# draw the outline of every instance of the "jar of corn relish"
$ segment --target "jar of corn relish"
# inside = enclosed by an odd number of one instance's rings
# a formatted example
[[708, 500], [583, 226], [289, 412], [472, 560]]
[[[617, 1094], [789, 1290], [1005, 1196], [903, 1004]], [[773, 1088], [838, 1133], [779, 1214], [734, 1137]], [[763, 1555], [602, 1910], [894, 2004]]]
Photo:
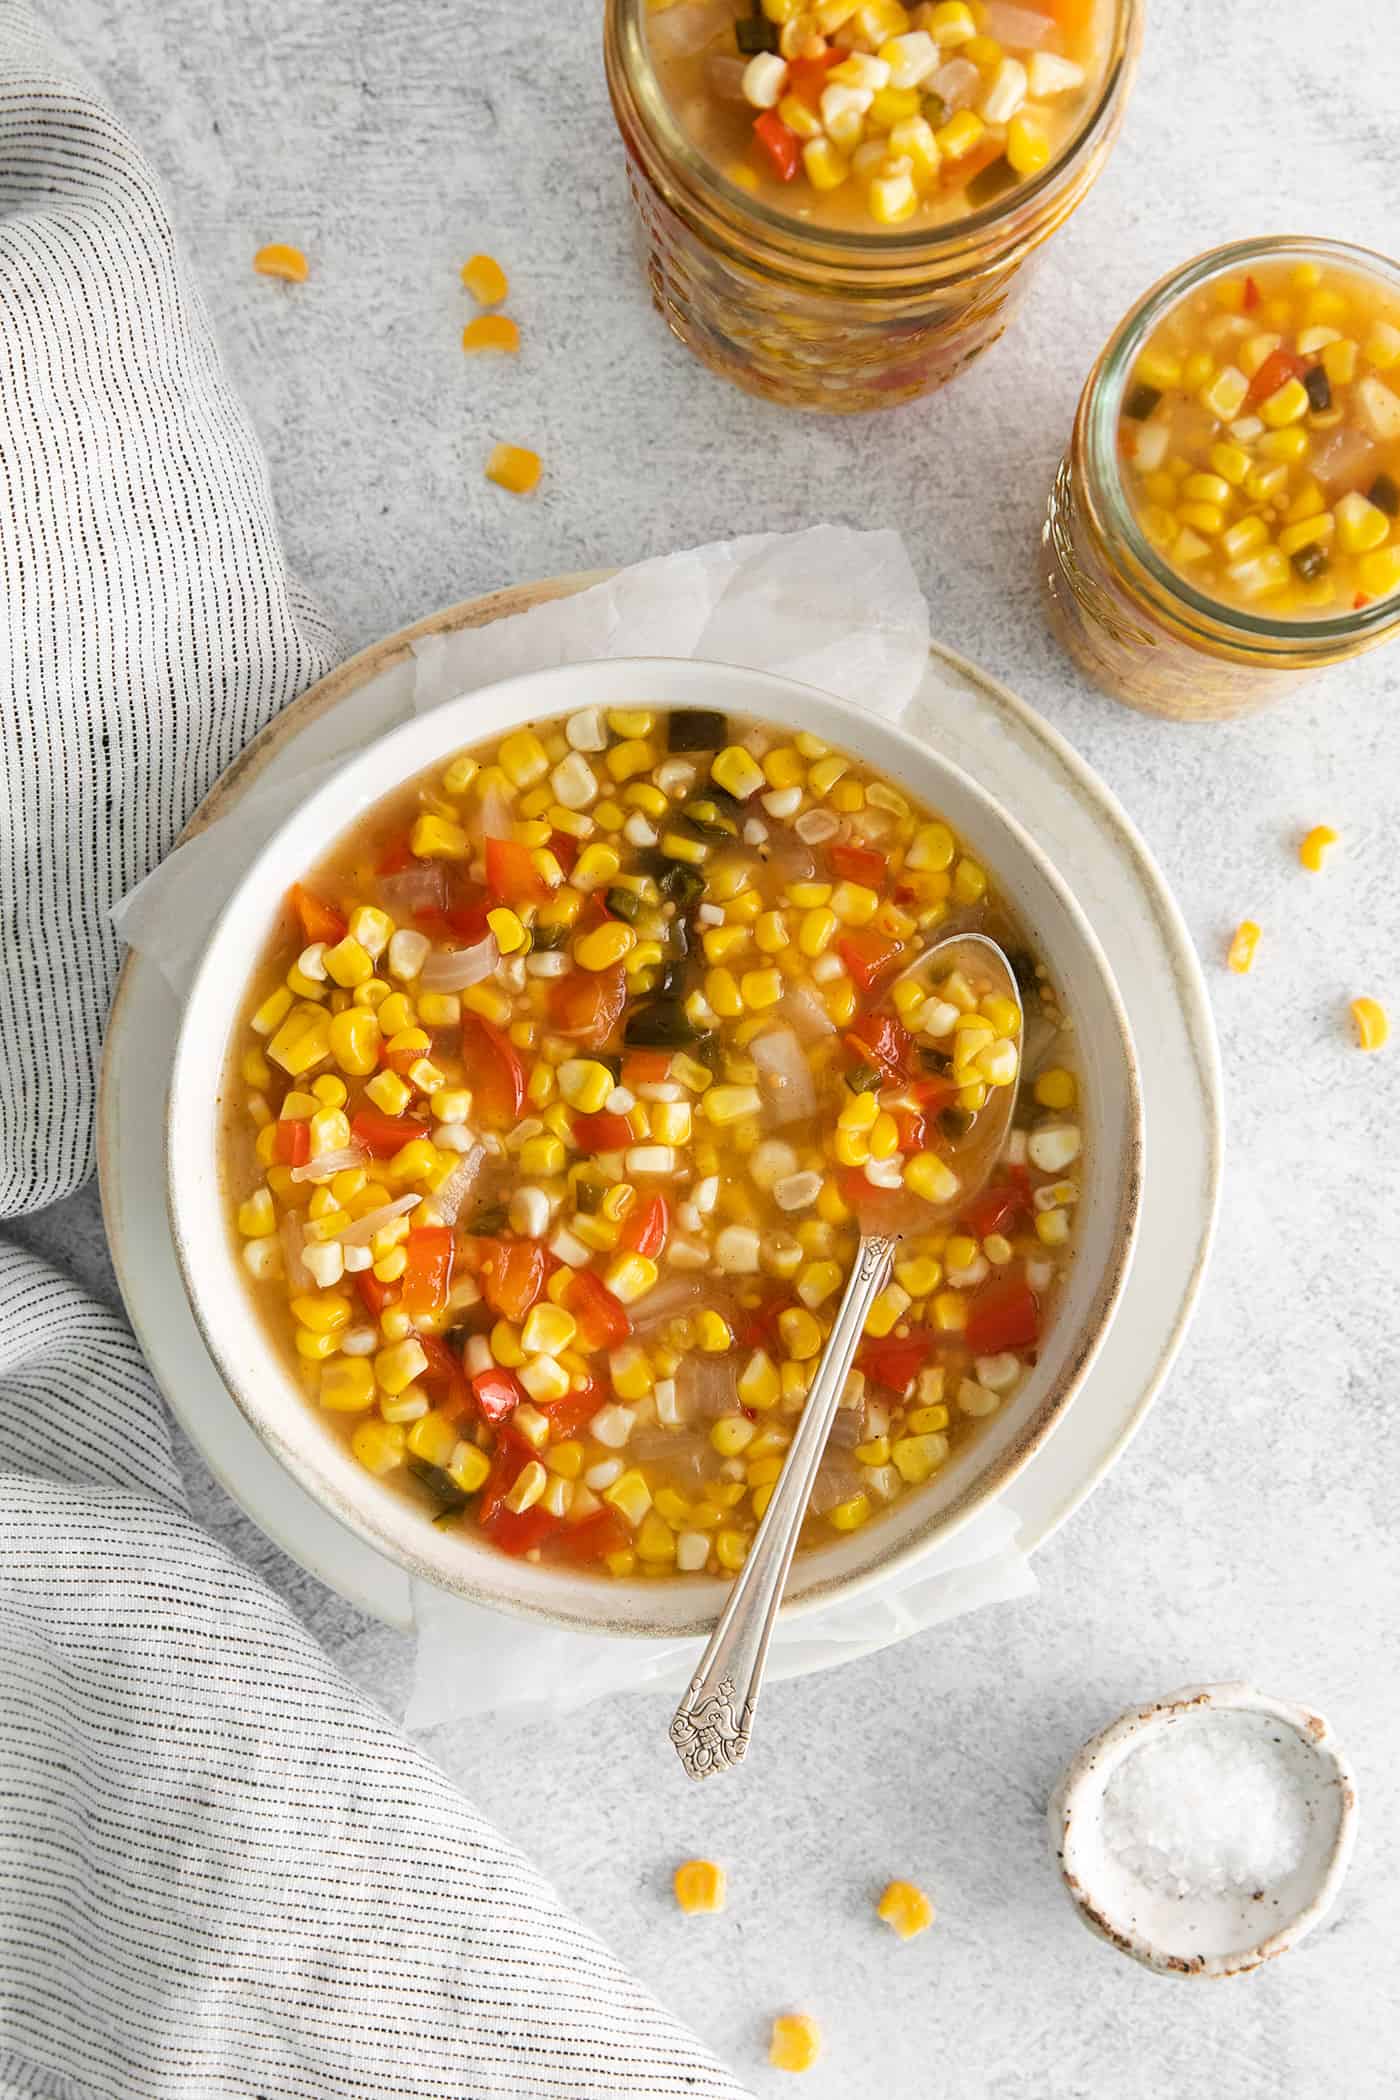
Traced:
[[894, 405], [940, 387], [1002, 334], [1023, 284], [1023, 266], [1077, 207], [1102, 168], [1120, 125], [1141, 39], [1141, 0], [938, 0], [907, 6], [900, 0], [607, 0], [604, 55], [654, 301], [674, 333], [708, 366], [748, 390], [788, 405], [845, 413]]
[[1222, 719], [1257, 710], [1324, 666], [1358, 656], [1400, 630], [1400, 265], [1344, 243], [1289, 237], [1242, 242], [1210, 251], [1161, 280], [1123, 320], [1090, 373], [1049, 502], [1040, 569], [1051, 625], [1081, 668], [1107, 693], [1145, 711], [1186, 720]]

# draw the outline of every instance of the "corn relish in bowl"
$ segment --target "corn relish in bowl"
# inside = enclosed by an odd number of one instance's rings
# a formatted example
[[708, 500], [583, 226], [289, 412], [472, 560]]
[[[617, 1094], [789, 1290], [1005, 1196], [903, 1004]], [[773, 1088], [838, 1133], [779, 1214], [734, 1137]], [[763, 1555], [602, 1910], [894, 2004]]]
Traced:
[[[879, 723], [838, 742], [852, 709], [784, 682], [714, 666], [617, 664], [517, 680], [536, 698], [579, 698], [566, 714], [452, 705], [462, 744], [436, 715], [385, 740], [417, 761], [360, 767], [353, 807], [338, 796], [254, 868], [243, 931], [259, 926], [261, 956], [240, 992], [219, 963], [220, 926], [187, 1014], [171, 1110], [172, 1215], [194, 1305], [231, 1387], [264, 1435], [348, 1519], [447, 1586], [560, 1616], [617, 1624], [616, 1592], [693, 1591], [671, 1623], [704, 1623], [702, 1599], [742, 1565], [804, 1402], [856, 1246], [857, 1218], [905, 1235], [849, 1382], [803, 1537], [813, 1594], [915, 1547], [933, 1514], [960, 1513], [1027, 1456], [1085, 1368], [1121, 1277], [1136, 1191], [1131, 1048], [1081, 1018], [977, 839], [916, 796], [919, 748]], [[1014, 956], [1025, 1019], [979, 970], [972, 941], [929, 988], [898, 977], [927, 944], [957, 932], [987, 931]], [[175, 1135], [217, 1100], [222, 1260], [203, 1241], [210, 1190]], [[1015, 1118], [986, 1186], [959, 1187], [984, 1110], [1025, 1072]], [[1102, 1276], [1077, 1273], [1087, 1185], [1131, 1198], [1126, 1215], [1100, 1197], [1089, 1235]], [[183, 1044], [223, 1030], [219, 1080]], [[1129, 1159], [1108, 1171], [1095, 1153], [1102, 1114]], [[620, 1618], [658, 1631], [648, 1604]]]
[[1076, 131], [1094, 102], [1108, 46], [1109, 10], [1094, 0], [935, 0], [908, 9], [898, 0], [696, 0], [673, 0], [651, 12], [650, 36], [659, 77], [694, 142], [735, 182], [775, 208], [844, 227], [935, 226], [991, 204], [1046, 167]]

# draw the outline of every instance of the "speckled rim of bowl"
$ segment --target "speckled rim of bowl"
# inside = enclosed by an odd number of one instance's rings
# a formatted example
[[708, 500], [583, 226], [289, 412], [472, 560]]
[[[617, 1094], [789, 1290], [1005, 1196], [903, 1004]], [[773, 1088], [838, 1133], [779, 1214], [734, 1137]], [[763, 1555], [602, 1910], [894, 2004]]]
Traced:
[[[1251, 1973], [1296, 1945], [1330, 1910], [1346, 1876], [1357, 1832], [1357, 1791], [1353, 1771], [1327, 1720], [1307, 1708], [1270, 1696], [1241, 1681], [1187, 1687], [1147, 1705], [1127, 1709], [1082, 1747], [1065, 1770], [1047, 1809], [1050, 1835], [1066, 1890], [1086, 1927], [1123, 1953], [1159, 1974], [1215, 1980]], [[1128, 1922], [1112, 1915], [1092, 1889], [1083, 1865], [1084, 1839], [1080, 1833], [1097, 1819], [1103, 1794], [1115, 1769], [1140, 1744], [1185, 1714], [1203, 1710], [1252, 1712], [1276, 1718], [1295, 1733], [1339, 1788], [1340, 1810], [1335, 1840], [1312, 1897], [1283, 1925], [1252, 1946], [1221, 1955], [1185, 1957], [1168, 1952]]]
[[[336, 837], [391, 787], [483, 731], [467, 722], [435, 749], [429, 724], [510, 700], [517, 688], [530, 696], [494, 720], [487, 734], [601, 699], [578, 697], [574, 689], [611, 680], [613, 687], [644, 679], [646, 697], [681, 705], [719, 679], [740, 678], [753, 694], [747, 708], [774, 722], [815, 714], [817, 726], [859, 752], [872, 741], [897, 747], [872, 759], [892, 776], [952, 784], [1031, 867], [1068, 921], [1094, 976], [1124, 1082], [1127, 1106], [1110, 1248], [1072, 1354], [1015, 1440], [927, 1523], [905, 1538], [894, 1536], [894, 1513], [865, 1532], [805, 1555], [794, 1574], [786, 1617], [848, 1599], [939, 1545], [1005, 1488], [1041, 1445], [1074, 1397], [1110, 1324], [1133, 1254], [1142, 1176], [1142, 1101], [1131, 1033], [1107, 960], [1081, 909], [1039, 847], [977, 782], [896, 725], [823, 691], [769, 673], [692, 659], [626, 658], [557, 666], [487, 686], [399, 726], [348, 760], [263, 847], [226, 903], [188, 997], [179, 1035], [167, 1115], [166, 1195], [175, 1254], [196, 1326], [233, 1399], [265, 1444], [323, 1506], [414, 1578], [490, 1607], [582, 1630], [671, 1639], [708, 1631], [728, 1586], [713, 1577], [666, 1585], [609, 1583], [509, 1560], [485, 1548], [445, 1553], [443, 1535], [423, 1523], [421, 1513], [386, 1489], [366, 1508], [367, 1479], [339, 1486], [327, 1475], [335, 1466], [310, 1462], [280, 1418], [290, 1399], [297, 1418], [316, 1419], [282, 1369], [280, 1393], [254, 1392], [240, 1375], [203, 1298], [198, 1240], [186, 1231], [182, 1208], [192, 1180], [172, 1139], [185, 1095], [192, 1089], [189, 1021], [202, 1000], [212, 998], [226, 1009], [225, 1042], [240, 988], [217, 990], [217, 944], [255, 878], [279, 858], [285, 837], [313, 807], [322, 820], [321, 839]], [[374, 790], [333, 809], [347, 778], [365, 769], [371, 757], [377, 762]], [[643, 1602], [660, 1588], [689, 1595], [693, 1608], [650, 1614]], [[823, 1572], [832, 1561], [868, 1539], [876, 1546], [859, 1567]], [[530, 1593], [529, 1579], [549, 1572], [553, 1599]], [[920, 797], [937, 806], [939, 786], [919, 786]], [[242, 1288], [229, 1259], [227, 1284]], [[416, 753], [410, 763], [395, 762], [404, 748]], [[507, 1577], [520, 1584], [513, 1594], [502, 1593]], [[557, 686], [557, 699], [536, 697]]]

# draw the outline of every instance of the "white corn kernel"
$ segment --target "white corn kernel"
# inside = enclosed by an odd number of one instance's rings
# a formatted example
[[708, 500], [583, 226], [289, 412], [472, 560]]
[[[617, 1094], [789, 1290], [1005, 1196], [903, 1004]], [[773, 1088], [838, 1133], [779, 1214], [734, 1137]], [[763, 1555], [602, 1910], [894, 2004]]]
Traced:
[[792, 1176], [797, 1169], [797, 1157], [792, 1147], [781, 1139], [769, 1139], [758, 1144], [749, 1156], [748, 1165], [751, 1178], [759, 1189], [775, 1190], [778, 1183]]
[[307, 945], [298, 958], [297, 967], [301, 974], [315, 982], [325, 982], [327, 977], [324, 961], [326, 944], [323, 940]]
[[242, 1251], [243, 1259], [248, 1270], [257, 1280], [268, 1280], [282, 1273], [282, 1252], [279, 1239], [274, 1236], [246, 1240]]
[[583, 710], [570, 717], [565, 724], [565, 738], [574, 751], [595, 753], [605, 751], [608, 741], [600, 710], [596, 707]]
[[630, 1176], [669, 1176], [675, 1174], [677, 1156], [673, 1147], [665, 1145], [647, 1145], [630, 1147], [624, 1155], [625, 1172]]
[[579, 751], [573, 750], [553, 768], [550, 778], [550, 785], [555, 798], [564, 808], [577, 811], [586, 809], [596, 800], [599, 790], [597, 778], [588, 762]]
[[431, 941], [417, 930], [400, 928], [391, 937], [388, 947], [387, 961], [390, 974], [402, 982], [409, 982], [418, 975], [430, 951]]
[[821, 1189], [821, 1175], [811, 1170], [790, 1174], [776, 1183], [773, 1189], [775, 1201], [784, 1212], [793, 1212], [807, 1208], [816, 1201]]
[[1029, 1135], [1027, 1149], [1030, 1163], [1041, 1172], [1059, 1174], [1078, 1157], [1081, 1145], [1081, 1134], [1077, 1126], [1060, 1124], [1040, 1127]]
[[547, 1194], [538, 1187], [527, 1185], [517, 1189], [511, 1197], [508, 1216], [512, 1231], [522, 1238], [538, 1239], [544, 1234], [550, 1221], [551, 1207]]
[[1007, 57], [1001, 62], [981, 106], [980, 113], [986, 123], [993, 125], [1005, 125], [1017, 113], [1026, 99], [1027, 87], [1027, 70], [1017, 59]]
[[374, 1354], [380, 1345], [380, 1338], [374, 1327], [362, 1326], [343, 1331], [340, 1337], [341, 1354], [351, 1356], [366, 1356]]
[[1022, 1368], [1019, 1358], [1008, 1351], [996, 1355], [979, 1357], [974, 1362], [977, 1382], [992, 1392], [1000, 1394], [1009, 1391], [1018, 1381]]
[[785, 61], [774, 52], [759, 52], [752, 57], [745, 68], [741, 84], [744, 98], [756, 109], [773, 109], [784, 92], [788, 76], [788, 67]]
[[[626, 1446], [635, 1425], [636, 1417], [631, 1409], [618, 1405], [611, 1405], [601, 1409], [589, 1422], [589, 1431], [595, 1440], [609, 1448], [619, 1450]], [[595, 1484], [589, 1475], [589, 1485]]]
[[302, 1259], [318, 1286], [325, 1288], [333, 1285], [340, 1280], [344, 1267], [344, 1252], [338, 1241], [332, 1240], [327, 1242], [307, 1245], [303, 1250]]
[[1038, 100], [1056, 96], [1082, 86], [1085, 75], [1082, 67], [1053, 53], [1037, 51], [1031, 55], [1028, 71], [1029, 93]]
[[746, 1226], [732, 1225], [725, 1228], [718, 1234], [715, 1245], [715, 1258], [720, 1271], [729, 1274], [756, 1274], [759, 1267], [760, 1239], [757, 1230]]
[[609, 1459], [596, 1464], [586, 1471], [583, 1477], [585, 1485], [591, 1490], [600, 1492], [613, 1484], [621, 1475], [623, 1471], [622, 1461], [618, 1459]]
[[710, 1541], [706, 1534], [698, 1532], [684, 1532], [678, 1535], [676, 1542], [676, 1565], [678, 1570], [684, 1572], [698, 1572], [704, 1568], [709, 1557]]

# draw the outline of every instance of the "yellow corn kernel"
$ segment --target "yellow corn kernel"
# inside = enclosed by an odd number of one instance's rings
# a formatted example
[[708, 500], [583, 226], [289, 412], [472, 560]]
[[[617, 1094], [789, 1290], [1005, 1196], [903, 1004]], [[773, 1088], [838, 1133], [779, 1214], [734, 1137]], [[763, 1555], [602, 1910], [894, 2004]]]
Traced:
[[724, 964], [748, 946], [751, 937], [747, 926], [737, 924], [706, 928], [702, 943], [707, 962], [716, 965]]
[[967, 1318], [967, 1303], [965, 1297], [955, 1290], [945, 1290], [936, 1294], [932, 1302], [934, 1325], [942, 1332], [950, 1333], [964, 1331]]
[[718, 753], [711, 765], [711, 778], [721, 787], [741, 801], [747, 799], [764, 788], [766, 784], [763, 768], [742, 745], [731, 745]]
[[803, 146], [802, 153], [804, 169], [810, 183], [817, 191], [830, 191], [839, 187], [849, 178], [850, 162], [826, 136], [810, 138]]
[[645, 1478], [639, 1470], [632, 1468], [622, 1474], [603, 1494], [603, 1500], [616, 1509], [635, 1528], [640, 1525], [651, 1506], [651, 1492]]
[[747, 971], [740, 977], [739, 988], [742, 1004], [751, 1011], [763, 1011], [776, 1005], [783, 996], [784, 982], [781, 972], [773, 967], [763, 970]]
[[905, 1427], [912, 1437], [939, 1433], [947, 1429], [949, 1418], [948, 1408], [940, 1403], [911, 1409], [906, 1417]]
[[878, 1338], [887, 1336], [907, 1311], [911, 1301], [908, 1293], [898, 1284], [889, 1284], [875, 1299], [866, 1318], [864, 1333]]
[[905, 1185], [926, 1201], [936, 1204], [947, 1204], [957, 1195], [959, 1187], [958, 1178], [937, 1153], [926, 1151], [916, 1155], [906, 1163], [904, 1174]]
[[1006, 131], [1005, 156], [1017, 174], [1027, 176], [1039, 172], [1049, 161], [1051, 150], [1051, 141], [1043, 126], [1025, 111], [1020, 111], [1012, 118]]
[[1256, 515], [1241, 520], [1227, 529], [1221, 537], [1222, 550], [1231, 562], [1241, 559], [1267, 544], [1269, 537], [1268, 528], [1263, 519]]
[[520, 332], [518, 324], [508, 316], [500, 314], [474, 316], [464, 327], [461, 343], [462, 350], [469, 354], [493, 351], [516, 353], [520, 346]]
[[639, 1559], [644, 1563], [659, 1567], [674, 1563], [676, 1556], [676, 1538], [671, 1528], [653, 1508], [644, 1516], [637, 1534], [636, 1551]]
[[1357, 580], [1363, 593], [1370, 598], [1386, 597], [1400, 585], [1400, 542], [1366, 553], [1358, 565]]
[[755, 1432], [754, 1424], [741, 1415], [723, 1417], [712, 1424], [709, 1434], [709, 1439], [715, 1451], [725, 1458], [737, 1457], [753, 1439]]
[[984, 869], [977, 863], [969, 858], [962, 858], [957, 864], [953, 874], [952, 894], [956, 902], [966, 905], [975, 904], [983, 898], [987, 889], [987, 877]]
[[1335, 513], [1338, 540], [1343, 550], [1350, 553], [1365, 554], [1381, 545], [1389, 532], [1389, 520], [1385, 512], [1357, 491], [1352, 490], [1343, 495], [1336, 504]]
[[[1249, 381], [1245, 373], [1233, 364], [1226, 364], [1201, 391], [1200, 400], [1207, 410], [1220, 421], [1229, 422], [1238, 416], [1248, 391]], [[1144, 360], [1140, 358], [1137, 368], [1139, 375], [1145, 377]], [[1168, 380], [1167, 385], [1176, 383]]]
[[790, 936], [782, 913], [776, 909], [761, 913], [754, 926], [754, 939], [761, 952], [768, 954], [778, 954], [789, 945]]
[[564, 1479], [576, 1480], [582, 1472], [585, 1456], [584, 1445], [576, 1439], [568, 1439], [545, 1448], [543, 1456], [546, 1467]]
[[1034, 1098], [1041, 1106], [1052, 1109], [1066, 1109], [1073, 1106], [1077, 1098], [1077, 1083], [1073, 1074], [1064, 1068], [1055, 1067], [1041, 1073], [1034, 1084]]
[[902, 1479], [909, 1485], [921, 1485], [946, 1461], [949, 1447], [947, 1436], [937, 1432], [904, 1437], [896, 1440], [891, 1444], [891, 1459]]
[[[815, 2020], [807, 2014], [783, 2014], [774, 2019], [770, 2038], [769, 2061], [773, 2067], [793, 2073], [804, 2073], [815, 2065], [821, 2053], [820, 2031]], [[952, 13], [967, 14], [966, 6], [941, 6], [935, 10], [935, 15]]]
[[327, 1016], [313, 1007], [294, 1007], [267, 1046], [269, 1058], [295, 1078], [311, 1070], [329, 1054], [329, 1022]]
[[1308, 412], [1310, 404], [1306, 389], [1296, 377], [1291, 377], [1258, 405], [1258, 415], [1269, 428], [1276, 430], [1299, 420]]
[[563, 1173], [566, 1161], [565, 1147], [561, 1140], [553, 1134], [543, 1134], [527, 1140], [521, 1147], [518, 1155], [520, 1169], [527, 1175], [547, 1178]]
[[1335, 531], [1335, 520], [1330, 513], [1324, 512], [1287, 527], [1278, 533], [1277, 544], [1281, 552], [1290, 557], [1301, 548], [1313, 543], [1324, 544], [1331, 540]]
[[894, 1272], [897, 1283], [915, 1300], [929, 1296], [942, 1280], [942, 1267], [939, 1261], [930, 1256], [916, 1256], [896, 1262]]
[[308, 264], [304, 253], [295, 247], [284, 243], [270, 243], [258, 249], [253, 258], [254, 272], [291, 283], [305, 282], [308, 275]]
[[557, 1068], [559, 1090], [565, 1102], [582, 1113], [593, 1114], [602, 1109], [616, 1082], [610, 1069], [596, 1060], [569, 1058]]
[[624, 921], [609, 920], [577, 938], [573, 948], [573, 959], [583, 968], [596, 973], [608, 969], [624, 958], [634, 946], [637, 937], [634, 928]]
[[634, 1343], [628, 1343], [612, 1353], [609, 1366], [614, 1394], [620, 1399], [626, 1401], [640, 1400], [653, 1391], [654, 1379], [651, 1364], [644, 1349]]
[[831, 1508], [826, 1514], [831, 1526], [840, 1531], [853, 1531], [865, 1523], [869, 1518], [872, 1506], [868, 1495], [863, 1490], [847, 1500]]
[[246, 1238], [266, 1237], [276, 1231], [276, 1213], [271, 1192], [262, 1186], [239, 1206], [237, 1214], [238, 1231]]
[[1180, 505], [1177, 512], [1179, 524], [1210, 536], [1220, 533], [1225, 523], [1224, 512], [1217, 504], [1188, 502]]
[[605, 1272], [604, 1281], [606, 1286], [619, 1301], [625, 1305], [636, 1302], [655, 1286], [658, 1274], [656, 1263], [647, 1257], [633, 1252], [629, 1252], [619, 1256]]
[[1322, 348], [1321, 359], [1331, 385], [1337, 387], [1350, 384], [1356, 376], [1358, 349], [1353, 339], [1340, 339], [1329, 343]]
[[718, 1532], [715, 1541], [716, 1555], [722, 1568], [735, 1573], [744, 1565], [749, 1549], [749, 1542], [744, 1534], [735, 1530], [726, 1529]]
[[475, 1494], [483, 1485], [491, 1470], [491, 1463], [487, 1455], [474, 1445], [464, 1440], [459, 1440], [445, 1469], [455, 1484], [466, 1494]]
[[[1209, 462], [1216, 475], [1230, 487], [1237, 487], [1242, 484], [1250, 464], [1250, 454], [1241, 446], [1233, 442], [1219, 441], [1209, 447]], [[1226, 497], [1222, 496], [1217, 500], [1224, 501]]]
[[[405, 1431], [402, 1426], [373, 1419], [357, 1425], [350, 1439], [350, 1448], [357, 1461], [372, 1475], [382, 1477], [403, 1463], [406, 1449]], [[341, 1366], [328, 1366], [323, 1379]]]
[[372, 1405], [376, 1395], [375, 1376], [369, 1361], [363, 1357], [349, 1358], [341, 1356], [337, 1361], [326, 1364], [321, 1373], [318, 1397], [321, 1406], [333, 1412], [361, 1412]]
[[1245, 919], [1239, 925], [1231, 941], [1227, 955], [1227, 966], [1238, 974], [1248, 973], [1252, 967], [1261, 931], [1257, 923]]
[[1287, 427], [1267, 431], [1257, 440], [1256, 449], [1259, 456], [1296, 465], [1308, 456], [1311, 446], [1311, 439], [1307, 431], [1295, 423]]
[[373, 1359], [374, 1372], [381, 1388], [392, 1396], [400, 1393], [427, 1368], [428, 1358], [416, 1337], [408, 1337], [394, 1345], [378, 1352]]
[[779, 1375], [772, 1361], [763, 1349], [755, 1349], [740, 1375], [737, 1385], [738, 1398], [746, 1407], [764, 1409], [775, 1407], [780, 1396]]
[[604, 757], [604, 765], [612, 780], [619, 785], [641, 774], [650, 772], [657, 763], [658, 754], [652, 743], [640, 738], [629, 738], [609, 748]]
[[681, 1863], [674, 1871], [673, 1886], [677, 1906], [686, 1914], [713, 1914], [724, 1911], [726, 1900], [726, 1876], [723, 1868], [708, 1860], [695, 1859]]
[[887, 1885], [877, 1907], [877, 1916], [892, 1927], [900, 1939], [910, 1939], [926, 1929], [935, 1921], [934, 1906], [924, 1891], [908, 1881], [894, 1880]]
[[306, 1329], [297, 1329], [294, 1339], [295, 1348], [298, 1355], [308, 1362], [322, 1362], [338, 1353], [340, 1346], [338, 1335], [330, 1333], [315, 1333]]
[[1388, 1017], [1383, 1007], [1374, 998], [1362, 996], [1353, 1000], [1349, 1006], [1357, 1032], [1357, 1044], [1360, 1049], [1370, 1052], [1379, 1051], [1388, 1040]]
[[489, 455], [485, 470], [485, 478], [513, 493], [528, 494], [536, 487], [541, 475], [542, 463], [538, 454], [529, 449], [502, 442], [497, 444]]
[[955, 113], [935, 134], [938, 149], [945, 159], [956, 160], [965, 156], [985, 135], [986, 127], [980, 116], [970, 109], [963, 109]]
[[483, 253], [479, 253], [472, 256], [462, 268], [461, 276], [464, 286], [478, 303], [486, 306], [499, 305], [508, 295], [508, 280], [505, 272], [495, 258]]

